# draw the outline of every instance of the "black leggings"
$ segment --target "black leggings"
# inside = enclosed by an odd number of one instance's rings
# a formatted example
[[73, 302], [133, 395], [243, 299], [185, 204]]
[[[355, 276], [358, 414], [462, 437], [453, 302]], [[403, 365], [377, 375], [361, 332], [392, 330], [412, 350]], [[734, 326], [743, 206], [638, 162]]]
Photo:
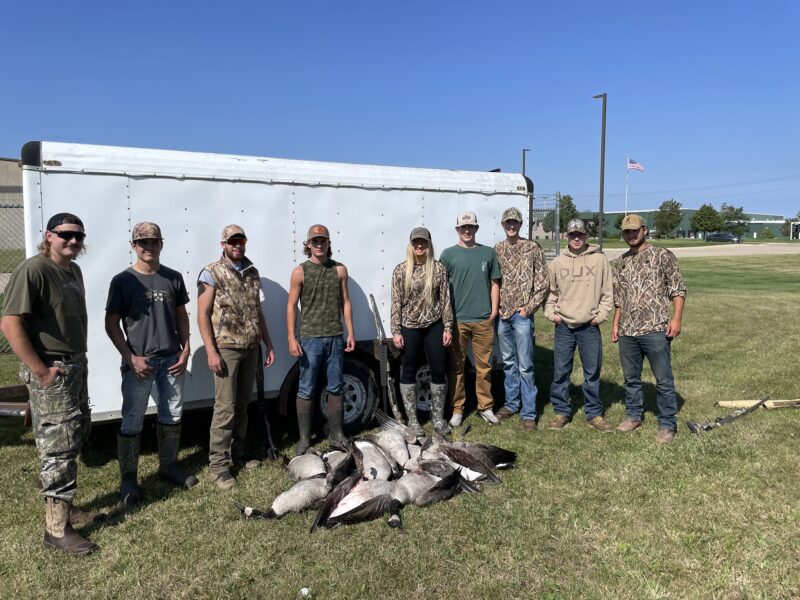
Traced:
[[425, 363], [426, 357], [431, 373], [431, 382], [435, 384], [442, 384], [446, 382], [445, 376], [446, 370], [446, 348], [442, 345], [443, 331], [443, 321], [439, 320], [426, 328], [416, 329], [401, 327], [401, 334], [404, 340], [404, 350], [401, 361], [400, 383], [407, 384], [415, 383], [415, 378], [418, 368]]

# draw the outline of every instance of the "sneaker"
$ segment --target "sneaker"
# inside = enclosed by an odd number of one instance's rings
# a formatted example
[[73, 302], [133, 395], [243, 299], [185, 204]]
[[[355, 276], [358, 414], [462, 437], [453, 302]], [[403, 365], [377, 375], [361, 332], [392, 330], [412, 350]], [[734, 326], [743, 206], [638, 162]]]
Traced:
[[491, 408], [483, 411], [479, 411], [479, 416], [489, 423], [494, 424], [499, 424], [499, 420], [495, 415]]
[[504, 406], [495, 414], [496, 418], [500, 421], [504, 421], [508, 419], [516, 413]]
[[660, 428], [657, 434], [656, 438], [656, 442], [662, 444], [669, 444], [674, 441], [675, 433], [672, 429], [664, 428]]
[[552, 430], [563, 430], [570, 421], [570, 418], [564, 415], [557, 415], [548, 423], [548, 428]]
[[535, 431], [537, 428], [537, 422], [534, 420], [525, 419], [521, 421], [521, 426], [524, 431]]
[[605, 420], [603, 416], [596, 416], [588, 421], [588, 424], [595, 429], [603, 433], [608, 433], [614, 430], [614, 426], [609, 423]]
[[453, 428], [458, 427], [462, 424], [463, 418], [463, 414], [461, 413], [453, 413], [449, 422], [449, 425]]
[[226, 471], [218, 474], [214, 474], [210, 476], [210, 481], [219, 489], [223, 491], [228, 491], [235, 487], [236, 481], [230, 473]]
[[641, 427], [642, 421], [628, 417], [615, 429], [619, 432], [623, 432], [624, 433], [631, 432]]

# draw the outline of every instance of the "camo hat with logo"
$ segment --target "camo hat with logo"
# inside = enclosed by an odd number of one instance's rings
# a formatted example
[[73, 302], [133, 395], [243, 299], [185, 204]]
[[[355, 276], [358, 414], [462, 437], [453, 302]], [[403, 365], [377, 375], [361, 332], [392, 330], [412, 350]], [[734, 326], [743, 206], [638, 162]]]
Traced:
[[637, 230], [643, 227], [647, 227], [646, 223], [642, 217], [636, 214], [628, 214], [623, 220], [621, 224], [620, 231], [631, 230]]
[[587, 234], [587, 229], [585, 224], [583, 220], [575, 218], [569, 221], [567, 227], [567, 234], [571, 233], [576, 232]]
[[150, 222], [140, 222], [133, 227], [131, 241], [133, 242], [146, 239], [152, 239], [163, 240], [160, 228], [157, 224]]
[[221, 238], [221, 242], [228, 242], [231, 238], [236, 237], [247, 239], [247, 237], [243, 228], [235, 224], [231, 224], [223, 228]]
[[307, 235], [307, 242], [317, 237], [322, 237], [330, 239], [330, 234], [328, 228], [325, 226], [320, 224], [316, 224], [311, 226], [308, 230]]
[[458, 214], [456, 227], [468, 225], [478, 226], [478, 222], [477, 217], [474, 212], [469, 211], [465, 211]]
[[511, 220], [522, 222], [522, 215], [520, 210], [515, 207], [510, 207], [505, 210], [502, 214], [501, 223]]

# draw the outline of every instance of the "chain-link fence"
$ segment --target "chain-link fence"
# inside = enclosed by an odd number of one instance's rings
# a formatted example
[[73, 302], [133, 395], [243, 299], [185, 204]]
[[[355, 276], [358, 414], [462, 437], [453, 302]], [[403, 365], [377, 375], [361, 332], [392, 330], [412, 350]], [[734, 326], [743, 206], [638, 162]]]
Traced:
[[533, 212], [532, 217], [533, 229], [531, 237], [540, 244], [547, 260], [552, 261], [559, 252], [559, 239], [558, 230], [560, 205], [556, 196], [535, 196], [533, 202]]
[[[24, 221], [23, 208], [21, 204], [9, 203], [0, 205], [0, 313], [2, 309], [5, 288], [13, 269], [25, 258], [24, 243]], [[0, 334], [0, 353], [10, 353], [11, 349], [5, 337]]]

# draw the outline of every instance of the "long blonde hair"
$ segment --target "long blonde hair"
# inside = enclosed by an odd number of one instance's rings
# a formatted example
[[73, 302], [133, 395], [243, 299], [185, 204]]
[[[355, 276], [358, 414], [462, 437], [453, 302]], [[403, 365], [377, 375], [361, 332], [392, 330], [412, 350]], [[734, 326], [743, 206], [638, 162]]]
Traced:
[[[433, 241], [429, 241], [426, 255], [426, 259], [422, 266], [424, 275], [424, 288], [423, 295], [425, 308], [429, 308], [433, 302], [433, 295], [435, 268]], [[407, 248], [404, 288], [406, 298], [410, 297], [413, 271], [416, 261], [414, 250], [413, 241], [409, 241]]]

